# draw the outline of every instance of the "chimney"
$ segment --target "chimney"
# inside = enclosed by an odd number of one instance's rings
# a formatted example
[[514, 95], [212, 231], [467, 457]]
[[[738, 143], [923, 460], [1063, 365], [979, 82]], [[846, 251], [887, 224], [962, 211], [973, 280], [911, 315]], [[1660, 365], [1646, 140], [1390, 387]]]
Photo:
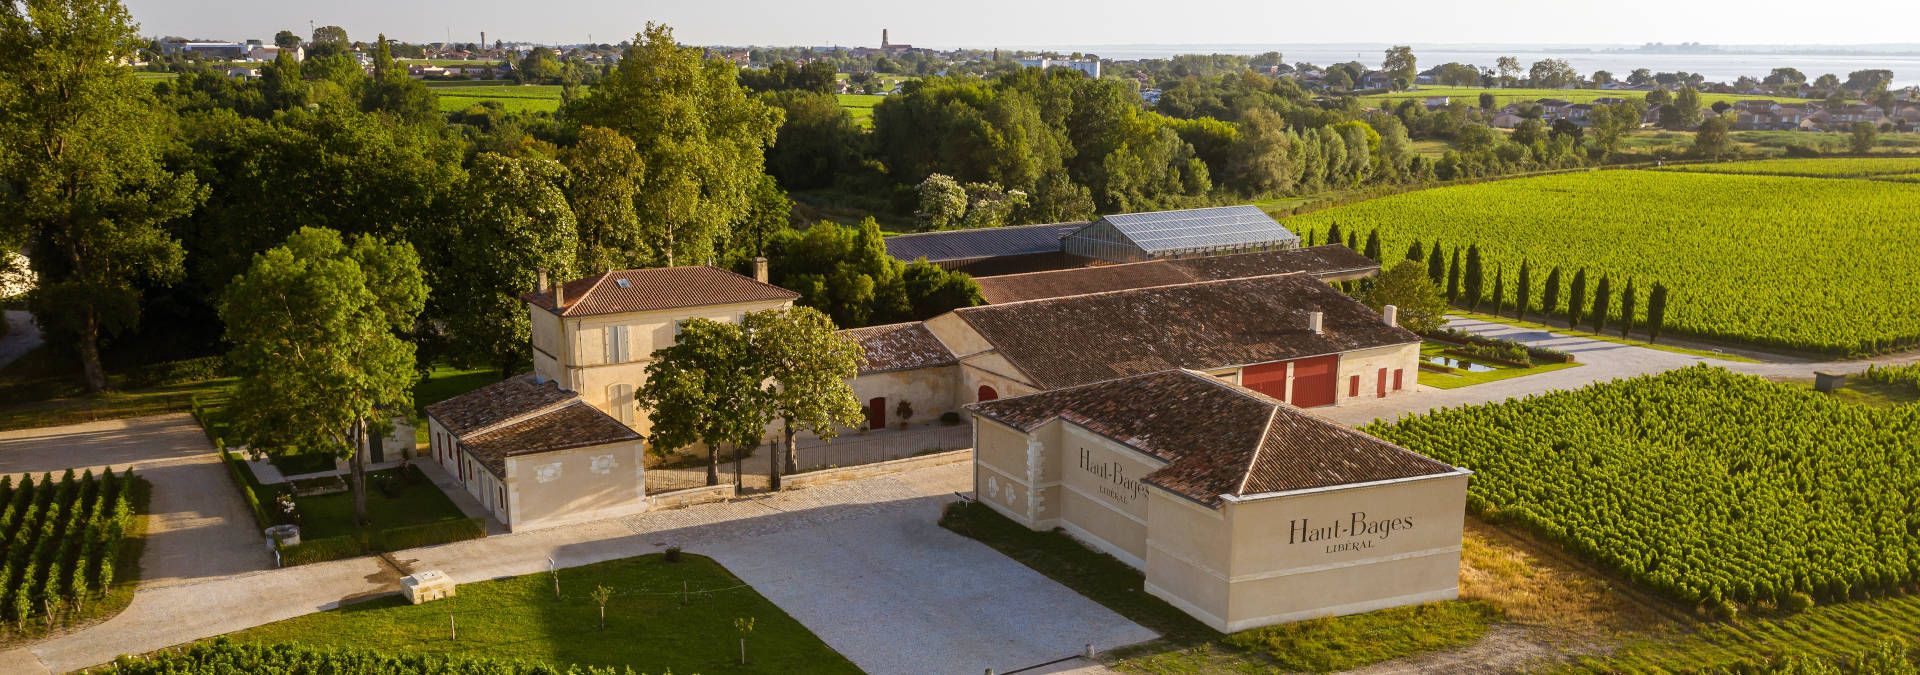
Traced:
[[755, 257], [753, 261], [753, 275], [755, 280], [761, 283], [769, 283], [769, 263], [767, 257]]
[[1382, 311], [1384, 323], [1388, 326], [1397, 327], [1397, 306], [1389, 304], [1383, 307]]
[[1309, 313], [1308, 320], [1308, 329], [1315, 335], [1324, 334], [1323, 323], [1324, 313], [1320, 311], [1314, 311]]
[[554, 305], [556, 310], [564, 309], [565, 305], [565, 294], [563, 284], [555, 283], [552, 287]]
[[542, 268], [537, 271], [537, 285], [536, 292], [540, 293], [544, 293], [548, 291], [548, 274], [546, 268]]

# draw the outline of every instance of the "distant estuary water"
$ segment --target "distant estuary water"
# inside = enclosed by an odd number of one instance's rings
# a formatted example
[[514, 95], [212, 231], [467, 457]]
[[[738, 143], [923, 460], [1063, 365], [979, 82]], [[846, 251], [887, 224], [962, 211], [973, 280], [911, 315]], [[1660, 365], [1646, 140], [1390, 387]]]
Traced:
[[[1531, 46], [1413, 47], [1422, 69], [1451, 61], [1491, 68], [1500, 56], [1517, 57], [1524, 68], [1541, 59], [1564, 58], [1583, 76], [1605, 69], [1622, 79], [1636, 68], [1648, 68], [1656, 72], [1682, 71], [1701, 74], [1709, 81], [1733, 82], [1743, 75], [1761, 78], [1777, 67], [1795, 67], [1811, 79], [1830, 72], [1844, 80], [1849, 72], [1868, 69], [1892, 69], [1897, 87], [1920, 85], [1920, 48], [1900, 53], [1839, 53], [1844, 47], [1821, 53], [1778, 52], [1774, 53], [1679, 53], [1602, 51], [1607, 48], [1556, 48]], [[1176, 54], [1215, 53], [1250, 55], [1279, 50], [1287, 63], [1309, 62], [1322, 65], [1357, 60], [1377, 68], [1387, 45], [1294, 45], [1223, 44], [1219, 45], [1116, 45], [1071, 47], [1039, 46], [1022, 48], [1092, 53], [1107, 59], [1126, 60], [1169, 57]]]

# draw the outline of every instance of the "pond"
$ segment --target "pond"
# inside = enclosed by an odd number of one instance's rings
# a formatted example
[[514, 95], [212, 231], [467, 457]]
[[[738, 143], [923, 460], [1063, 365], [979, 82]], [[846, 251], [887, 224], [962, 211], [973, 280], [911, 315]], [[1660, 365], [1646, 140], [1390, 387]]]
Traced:
[[1430, 363], [1448, 367], [1472, 373], [1490, 372], [1498, 369], [1492, 366], [1466, 361], [1443, 355], [1435, 355], [1427, 358]]

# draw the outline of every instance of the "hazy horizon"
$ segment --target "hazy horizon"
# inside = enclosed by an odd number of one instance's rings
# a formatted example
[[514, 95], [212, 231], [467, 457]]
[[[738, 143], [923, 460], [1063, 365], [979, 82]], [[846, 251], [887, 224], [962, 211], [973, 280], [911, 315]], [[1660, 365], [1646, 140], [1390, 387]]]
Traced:
[[1286, 6], [1259, 0], [1223, 0], [1179, 5], [1180, 12], [1165, 12], [1166, 4], [1144, 0], [1111, 0], [1094, 6], [981, 0], [961, 6], [851, 0], [809, 5], [773, 1], [612, 3], [599, 0], [556, 0], [528, 13], [524, 4], [479, 0], [444, 5], [343, 0], [326, 6], [229, 0], [127, 0], [144, 34], [223, 39], [269, 39], [281, 28], [308, 35], [311, 25], [340, 25], [355, 39], [369, 39], [378, 33], [409, 42], [478, 41], [483, 30], [489, 39], [546, 43], [621, 42], [654, 21], [672, 25], [682, 43], [771, 46], [877, 46], [884, 27], [894, 42], [937, 48], [1090, 48], [1120, 46], [1342, 45], [1630, 47], [1652, 42], [1774, 46], [1863, 47], [1916, 44], [1910, 27], [1920, 16], [1920, 4], [1882, 0], [1855, 2], [1843, 16], [1783, 19], [1804, 13], [1805, 4], [1774, 0], [1753, 0], [1734, 13], [1717, 6], [1637, 0], [1620, 0], [1598, 14], [1591, 5], [1543, 5], [1523, 0], [1485, 0], [1460, 9], [1442, 3], [1383, 0], [1359, 12], [1346, 5]]

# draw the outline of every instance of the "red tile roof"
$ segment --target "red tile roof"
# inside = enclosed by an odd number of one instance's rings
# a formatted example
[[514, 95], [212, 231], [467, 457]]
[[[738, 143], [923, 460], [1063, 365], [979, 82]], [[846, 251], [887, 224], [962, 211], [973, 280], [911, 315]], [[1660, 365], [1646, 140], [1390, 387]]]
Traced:
[[[959, 309], [954, 311], [1041, 389], [1051, 389], [1176, 368], [1208, 370], [1418, 342], [1420, 337], [1403, 328], [1386, 325], [1379, 314], [1309, 275], [1297, 273], [1109, 292]], [[1309, 331], [1309, 314], [1323, 312], [1323, 333]]]
[[577, 397], [575, 393], [560, 389], [553, 382], [537, 383], [532, 373], [526, 373], [426, 406], [425, 412], [457, 437], [554, 406]]
[[1207, 506], [1218, 507], [1222, 495], [1245, 496], [1454, 473], [1453, 467], [1346, 427], [1316, 417], [1264, 395], [1195, 371], [1168, 370], [967, 406], [974, 414], [1028, 432], [1055, 418], [1071, 422], [1168, 463], [1142, 479]]
[[1309, 248], [1173, 259], [975, 278], [984, 298], [992, 305], [1101, 292], [1298, 272], [1304, 272], [1321, 279], [1344, 279], [1379, 272], [1380, 264], [1341, 245], [1324, 245]]
[[[796, 293], [729, 271], [707, 266], [687, 266], [613, 271], [562, 284], [565, 305], [559, 313], [563, 316], [584, 316], [766, 301], [792, 300], [800, 296]], [[545, 310], [555, 311], [553, 293], [526, 292], [521, 299]]]
[[864, 351], [864, 359], [859, 369], [859, 375], [958, 364], [957, 357], [921, 322], [909, 322], [837, 331], [837, 335], [860, 345]]
[[558, 408], [460, 440], [461, 446], [496, 476], [505, 478], [505, 457], [526, 455], [640, 440], [641, 436], [630, 428], [581, 400], [577, 399]]

